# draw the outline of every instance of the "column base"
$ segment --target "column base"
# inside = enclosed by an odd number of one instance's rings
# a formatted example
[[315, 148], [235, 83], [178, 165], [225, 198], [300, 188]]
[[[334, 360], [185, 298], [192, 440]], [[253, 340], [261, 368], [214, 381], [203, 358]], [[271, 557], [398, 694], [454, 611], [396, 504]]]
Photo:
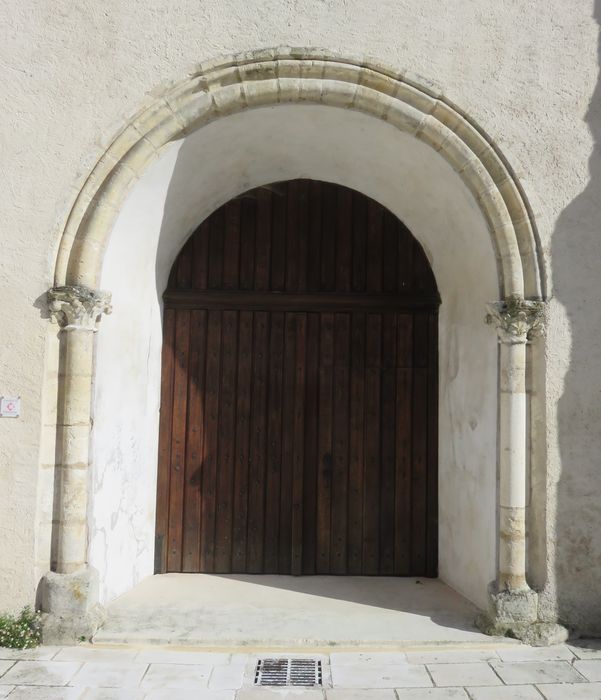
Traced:
[[505, 591], [497, 592], [495, 587], [490, 590], [489, 608], [487, 612], [481, 614], [476, 621], [478, 628], [486, 634], [493, 636], [505, 636], [515, 638], [532, 646], [548, 646], [565, 642], [569, 635], [567, 629], [556, 623], [538, 622], [538, 594], [529, 588], [521, 591]]
[[43, 644], [62, 645], [71, 645], [84, 641], [89, 641], [106, 619], [104, 607], [98, 602], [98, 574], [91, 566], [74, 573], [64, 574], [49, 572], [42, 578], [39, 586], [42, 612], [42, 640]]

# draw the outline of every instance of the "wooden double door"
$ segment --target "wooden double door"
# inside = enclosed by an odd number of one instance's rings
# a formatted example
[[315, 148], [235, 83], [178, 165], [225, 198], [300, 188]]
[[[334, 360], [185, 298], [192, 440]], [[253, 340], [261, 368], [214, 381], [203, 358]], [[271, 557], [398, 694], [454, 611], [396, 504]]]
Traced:
[[165, 298], [157, 515], [157, 571], [279, 574], [437, 575], [437, 288], [424, 252], [403, 224], [379, 204], [348, 188], [315, 181], [296, 180], [258, 188], [232, 200], [210, 216], [187, 242], [173, 266]]

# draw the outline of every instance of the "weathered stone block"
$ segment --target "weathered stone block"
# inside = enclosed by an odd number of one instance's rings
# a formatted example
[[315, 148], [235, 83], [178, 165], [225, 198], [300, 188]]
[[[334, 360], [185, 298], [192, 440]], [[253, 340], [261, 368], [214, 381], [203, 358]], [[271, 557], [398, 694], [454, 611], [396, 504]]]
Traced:
[[74, 644], [79, 641], [89, 640], [106, 619], [105, 609], [98, 603], [98, 574], [91, 566], [80, 571], [68, 574], [49, 572], [40, 581], [40, 593], [42, 612], [42, 640], [44, 644]]

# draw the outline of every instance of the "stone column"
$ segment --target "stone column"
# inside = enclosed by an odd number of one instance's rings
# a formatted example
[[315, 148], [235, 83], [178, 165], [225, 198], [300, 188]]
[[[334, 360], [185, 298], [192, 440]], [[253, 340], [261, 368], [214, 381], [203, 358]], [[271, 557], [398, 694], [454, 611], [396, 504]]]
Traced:
[[82, 638], [89, 638], [103, 620], [103, 611], [98, 602], [98, 573], [87, 564], [87, 535], [88, 478], [93, 370], [94, 336], [100, 316], [111, 311], [109, 294], [77, 285], [52, 288], [48, 293], [50, 312], [60, 326], [60, 354], [55, 486], [54, 523], [52, 555], [52, 570], [43, 578], [40, 585], [41, 603], [44, 616], [43, 634], [45, 643], [72, 643]]
[[498, 426], [499, 474], [499, 516], [498, 567], [496, 581], [491, 585], [490, 607], [482, 622], [483, 629], [492, 634], [510, 635], [535, 644], [547, 644], [565, 638], [565, 630], [556, 625], [538, 623], [538, 595], [528, 585], [526, 575], [526, 542], [527, 470], [527, 447], [528, 435], [526, 381], [526, 347], [528, 342], [544, 332], [544, 303], [540, 301], [529, 301], [514, 295], [505, 301], [489, 304], [487, 322], [496, 326], [500, 345], [499, 358], [499, 422]]

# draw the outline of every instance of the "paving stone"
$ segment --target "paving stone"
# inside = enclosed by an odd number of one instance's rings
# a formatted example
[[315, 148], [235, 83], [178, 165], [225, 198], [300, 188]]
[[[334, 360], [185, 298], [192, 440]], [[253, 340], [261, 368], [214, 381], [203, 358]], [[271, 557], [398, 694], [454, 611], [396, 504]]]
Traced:
[[256, 663], [256, 660], [260, 657], [246, 653], [232, 653], [230, 659], [230, 663], [237, 665], [245, 665], [252, 661]]
[[579, 658], [584, 659], [597, 658], [601, 658], [601, 640], [597, 639], [591, 640], [579, 640], [572, 644], [567, 645], [570, 650]]
[[159, 689], [152, 691], [148, 694], [144, 696], [144, 700], [235, 700], [236, 695], [236, 691], [232, 690], [211, 690], [203, 689], [197, 690], [183, 689], [179, 689], [175, 697], [172, 689]]
[[14, 686], [6, 686], [0, 685], [0, 698], [4, 698], [8, 696], [10, 692], [14, 689]]
[[54, 660], [61, 661], [79, 661], [84, 662], [88, 661], [103, 662], [114, 662], [118, 664], [133, 662], [137, 656], [138, 652], [134, 650], [120, 649], [109, 649], [89, 647], [78, 647], [77, 646], [63, 648], [54, 656]]
[[0, 660], [0, 683], [2, 683], [2, 681], [1, 677], [13, 666], [14, 666], [15, 662], [14, 660]]
[[151, 664], [141, 683], [141, 687], [149, 690], [166, 688], [195, 690], [196, 689], [207, 688], [208, 680], [212, 670], [212, 666], [202, 665], [176, 664], [160, 664]]
[[17, 686], [9, 696], [10, 700], [82, 700], [82, 688], [57, 687], [46, 687], [24, 686]]
[[242, 665], [225, 665], [214, 667], [210, 677], [208, 685], [209, 689], [221, 690], [224, 689], [237, 689], [241, 687], [243, 683], [246, 666]]
[[513, 685], [511, 686], [477, 687], [473, 688], [468, 686], [467, 690], [469, 695], [472, 700], [542, 700], [540, 694], [533, 685]]
[[327, 700], [396, 700], [396, 695], [393, 689], [368, 690], [354, 689], [356, 690], [340, 689], [330, 689], [325, 691]]
[[130, 688], [89, 688], [83, 690], [80, 700], [144, 700], [145, 696], [143, 691]]
[[337, 652], [330, 654], [330, 664], [340, 666], [354, 665], [360, 663], [371, 663], [375, 665], [382, 665], [405, 664], [407, 661], [407, 654], [400, 652], [376, 652], [372, 653], [348, 652]]
[[[236, 700], [324, 700], [324, 693], [322, 690], [302, 688], [283, 688], [279, 689], [263, 688], [246, 688], [238, 691], [236, 695]], [[350, 699], [352, 697], [347, 695], [343, 697]]]
[[486, 662], [490, 660], [500, 660], [495, 649], [470, 649], [462, 650], [454, 649], [452, 650], [438, 650], [414, 652], [408, 651], [406, 655], [409, 663], [424, 664], [466, 663], [473, 662]]
[[30, 649], [12, 649], [0, 647], [0, 659], [31, 660], [51, 660], [61, 649], [61, 647], [55, 646], [41, 646]]
[[0, 679], [0, 684], [51, 686], [63, 686], [67, 684], [80, 668], [81, 664], [77, 662], [43, 661], [18, 661], [15, 665], [4, 674]]
[[137, 653], [136, 661], [147, 663], [161, 663], [165, 664], [170, 663], [216, 666], [232, 663], [239, 665], [246, 664], [248, 658], [247, 654], [238, 654], [232, 655], [225, 653], [199, 652], [193, 651], [174, 651], [166, 649], [147, 649]]
[[563, 645], [548, 647], [532, 647], [525, 645], [521, 645], [497, 650], [498, 655], [502, 661], [507, 662], [519, 661], [560, 660], [573, 661], [574, 655], [567, 646]]
[[136, 663], [124, 664], [120, 664], [108, 662], [86, 662], [70, 682], [70, 685], [79, 687], [102, 688], [134, 688], [138, 686], [148, 667], [146, 664]]
[[487, 663], [483, 662], [471, 662], [472, 663], [438, 664], [428, 664], [427, 667], [433, 679], [436, 686], [487, 686], [502, 685], [501, 681]]
[[397, 689], [397, 695], [399, 700], [468, 700], [468, 694], [461, 688], [432, 688], [430, 689]]
[[590, 681], [594, 682], [601, 681], [601, 659], [588, 659], [584, 660], [578, 660], [572, 665]]
[[576, 683], [586, 681], [567, 661], [533, 661], [531, 662], [490, 662], [505, 684], [511, 685], [515, 684], [542, 683]]
[[431, 687], [432, 683], [424, 666], [404, 664], [379, 666], [366, 664], [362, 664], [354, 666], [334, 666], [331, 670], [333, 687], [371, 689], [409, 687]]
[[539, 690], [547, 700], [599, 700], [601, 697], [601, 683], [580, 683], [576, 684], [537, 684]]

